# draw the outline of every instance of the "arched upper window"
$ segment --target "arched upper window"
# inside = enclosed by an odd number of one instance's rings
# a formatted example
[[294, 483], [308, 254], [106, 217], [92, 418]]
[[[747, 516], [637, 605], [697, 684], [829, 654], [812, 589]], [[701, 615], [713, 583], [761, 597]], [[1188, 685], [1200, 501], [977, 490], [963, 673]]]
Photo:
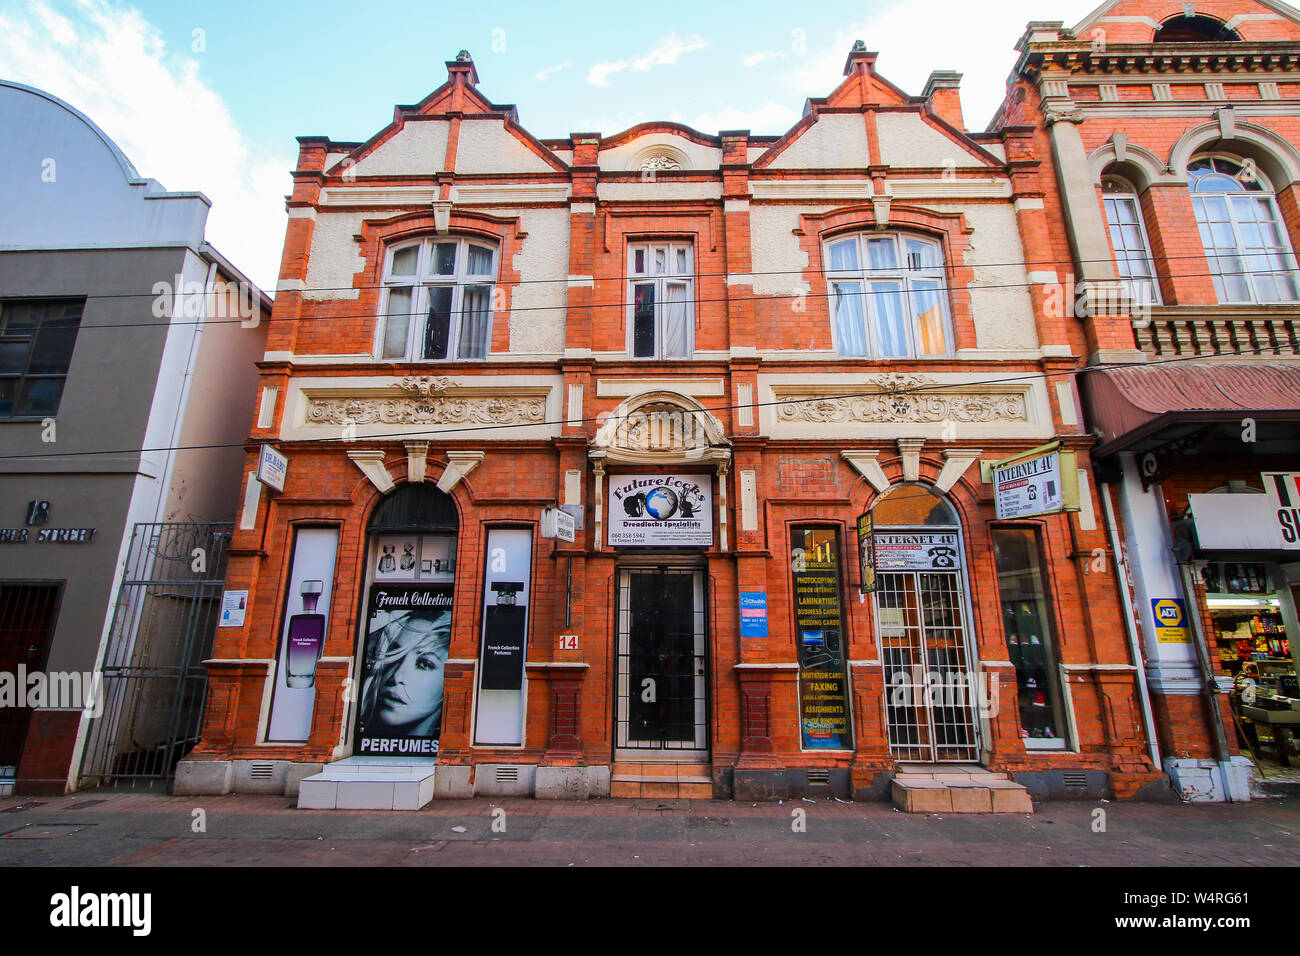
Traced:
[[376, 340], [376, 353], [380, 359], [411, 360], [485, 359], [491, 332], [493, 285], [496, 279], [497, 249], [481, 240], [437, 237], [393, 246], [386, 251], [382, 280], [383, 286]]
[[892, 358], [949, 355], [953, 352], [943, 252], [938, 241], [914, 234], [881, 232], [838, 237], [827, 242], [826, 256], [833, 334], [836, 350], [843, 356]]
[[905, 483], [892, 487], [874, 503], [871, 510], [874, 526], [879, 527], [955, 527], [960, 524], [956, 513], [948, 501], [926, 485], [918, 483]]
[[1160, 300], [1153, 261], [1136, 191], [1128, 181], [1118, 177], [1108, 176], [1102, 180], [1103, 198], [1109, 233], [1119, 277], [1129, 298], [1143, 304], [1158, 304]]
[[1219, 302], [1228, 303], [1295, 302], [1299, 297], [1295, 261], [1270, 185], [1252, 162], [1241, 163], [1221, 157], [1201, 156], [1189, 162], [1188, 175], [1194, 209]]
[[1240, 41], [1240, 37], [1235, 31], [1228, 29], [1224, 23], [1210, 16], [1196, 14], [1191, 16], [1177, 16], [1165, 22], [1156, 32], [1152, 41], [1157, 43], [1218, 42]]

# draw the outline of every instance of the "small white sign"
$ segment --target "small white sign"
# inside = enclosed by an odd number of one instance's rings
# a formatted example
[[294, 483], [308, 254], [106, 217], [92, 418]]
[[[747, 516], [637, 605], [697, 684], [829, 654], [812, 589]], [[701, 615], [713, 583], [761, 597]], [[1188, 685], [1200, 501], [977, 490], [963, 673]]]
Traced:
[[1060, 470], [1060, 457], [1058, 451], [1037, 457], [1021, 460], [994, 469], [994, 480], [997, 518], [1004, 519], [1058, 512], [1065, 508]]
[[261, 448], [256, 479], [278, 492], [283, 492], [287, 471], [287, 457], [277, 451], [268, 444], [263, 444]]
[[244, 625], [248, 599], [248, 590], [223, 591], [221, 612], [219, 624], [220, 627], [239, 627]]
[[576, 535], [576, 521], [573, 515], [559, 508], [547, 508], [542, 511], [541, 526], [541, 538], [553, 538], [574, 543]]
[[609, 477], [608, 545], [615, 546], [709, 546], [713, 544], [711, 476], [706, 475], [614, 475]]

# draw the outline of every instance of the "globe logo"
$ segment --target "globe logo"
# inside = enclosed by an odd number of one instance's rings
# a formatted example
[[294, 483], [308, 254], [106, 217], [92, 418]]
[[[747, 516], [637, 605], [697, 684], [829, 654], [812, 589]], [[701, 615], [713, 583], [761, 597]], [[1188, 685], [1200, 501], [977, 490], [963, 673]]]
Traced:
[[649, 515], [658, 520], [665, 520], [669, 518], [676, 512], [678, 505], [678, 495], [670, 489], [663, 487], [659, 487], [648, 493], [645, 499], [645, 509]]

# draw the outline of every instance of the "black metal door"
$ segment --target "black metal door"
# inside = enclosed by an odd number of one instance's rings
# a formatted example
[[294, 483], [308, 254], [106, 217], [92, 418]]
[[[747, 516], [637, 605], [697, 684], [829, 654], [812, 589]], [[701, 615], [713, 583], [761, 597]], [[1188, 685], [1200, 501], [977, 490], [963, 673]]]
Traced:
[[625, 569], [620, 582], [620, 609], [619, 662], [621, 701], [618, 740], [619, 747], [683, 750], [703, 749], [705, 726], [702, 573], [692, 569]]
[[54, 583], [14, 583], [0, 584], [0, 672], [14, 675], [15, 691], [19, 698], [7, 706], [0, 706], [0, 767], [18, 766], [32, 710], [22, 705], [26, 701], [27, 682], [18, 677], [20, 665], [26, 674], [44, 669], [57, 614], [61, 584]]

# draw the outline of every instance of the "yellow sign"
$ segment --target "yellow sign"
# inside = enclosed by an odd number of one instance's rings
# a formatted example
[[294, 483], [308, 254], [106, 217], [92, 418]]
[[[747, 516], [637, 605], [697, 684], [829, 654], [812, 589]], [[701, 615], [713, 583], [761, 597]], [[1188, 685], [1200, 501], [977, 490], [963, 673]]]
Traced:
[[1185, 607], [1182, 599], [1168, 598], [1160, 599], [1154, 597], [1151, 601], [1156, 635], [1158, 643], [1190, 643], [1191, 639], [1187, 624]]

